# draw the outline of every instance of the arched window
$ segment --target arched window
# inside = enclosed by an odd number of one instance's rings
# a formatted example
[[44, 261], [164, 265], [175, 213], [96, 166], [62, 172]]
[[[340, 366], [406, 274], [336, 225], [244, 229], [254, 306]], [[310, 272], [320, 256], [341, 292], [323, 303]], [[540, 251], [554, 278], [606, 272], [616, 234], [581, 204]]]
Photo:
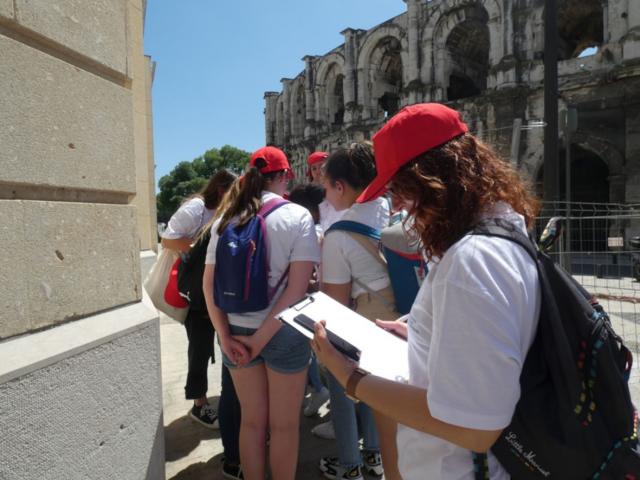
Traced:
[[344, 76], [342, 73], [342, 69], [335, 63], [331, 68], [327, 76], [327, 82], [326, 93], [328, 122], [331, 126], [336, 127], [342, 126], [344, 122], [345, 105], [344, 104]]
[[306, 97], [304, 85], [304, 78], [297, 81], [297, 82], [292, 99], [291, 112], [292, 130], [291, 132], [293, 137], [303, 138], [306, 121], [305, 117]]
[[[574, 204], [588, 204], [584, 209], [574, 205], [572, 212], [572, 217], [576, 217], [593, 215], [594, 207], [590, 204], [607, 204], [610, 199], [609, 168], [603, 159], [597, 154], [579, 145], [574, 144], [571, 148], [571, 190], [570, 201]], [[607, 220], [591, 219], [583, 221], [577, 220], [573, 221], [571, 225], [571, 251], [607, 251]], [[561, 151], [559, 165], [559, 188], [560, 198], [564, 201], [566, 197], [566, 174], [565, 163], [566, 155], [565, 151]], [[538, 196], [542, 199], [544, 174], [544, 166], [539, 171], [536, 186]]]
[[464, 20], [455, 26], [448, 35], [446, 42], [446, 47], [449, 63], [449, 82], [447, 90], [447, 100], [456, 100], [471, 97], [479, 94], [487, 88], [487, 78], [489, 67], [490, 40], [488, 24], [488, 15], [484, 8], [479, 5], [474, 5], [463, 8]]
[[565, 60], [579, 56], [586, 50], [600, 47], [604, 42], [604, 14], [601, 0], [561, 0], [559, 6], [558, 24], [559, 34], [559, 45], [558, 56], [559, 60]]
[[403, 66], [401, 54], [401, 45], [399, 40], [394, 37], [386, 37], [379, 42], [372, 56], [372, 71], [374, 79], [374, 84], [373, 95], [377, 102], [379, 109], [381, 118], [388, 118], [394, 114], [399, 110], [403, 77]]

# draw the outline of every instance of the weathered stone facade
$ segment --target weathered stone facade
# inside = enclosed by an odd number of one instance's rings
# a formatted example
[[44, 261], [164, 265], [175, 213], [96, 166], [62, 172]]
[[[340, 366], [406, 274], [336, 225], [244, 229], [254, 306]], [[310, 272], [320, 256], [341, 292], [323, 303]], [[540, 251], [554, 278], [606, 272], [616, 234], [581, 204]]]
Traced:
[[[346, 42], [323, 56], [304, 56], [305, 70], [293, 79], [282, 78], [283, 91], [265, 93], [266, 142], [283, 147], [292, 159], [298, 174], [303, 174], [308, 153], [317, 149], [330, 150], [355, 140], [369, 138], [400, 106], [427, 101], [445, 102], [460, 110], [473, 132], [491, 143], [535, 179], [540, 179], [543, 156], [543, 128], [530, 128], [543, 119], [544, 0], [404, 0], [408, 11], [369, 30], [347, 29], [342, 32]], [[578, 129], [572, 137], [573, 201], [640, 202], [640, 2], [636, 0], [559, 0], [559, 59], [560, 109], [577, 108]], [[595, 55], [579, 56], [588, 47], [598, 47]]]

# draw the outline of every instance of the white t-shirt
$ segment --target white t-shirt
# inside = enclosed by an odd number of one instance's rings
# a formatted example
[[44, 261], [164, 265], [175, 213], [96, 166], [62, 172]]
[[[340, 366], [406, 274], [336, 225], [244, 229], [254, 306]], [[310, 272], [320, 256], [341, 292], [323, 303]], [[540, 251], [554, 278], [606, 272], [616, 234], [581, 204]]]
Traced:
[[[291, 262], [300, 261], [307, 261], [316, 263], [320, 262], [320, 250], [312, 215], [303, 207], [293, 203], [289, 203], [273, 211], [266, 219], [266, 223], [269, 264], [269, 286], [274, 288]], [[240, 314], [229, 314], [229, 324], [249, 328], [259, 328], [272, 307], [286, 286], [286, 280], [274, 296], [270, 305], [263, 311]], [[205, 264], [215, 265], [216, 257], [216, 252], [219, 236], [217, 232], [218, 220], [212, 226], [211, 237], [207, 250]], [[263, 204], [274, 198], [282, 198], [275, 194], [270, 192], [262, 192], [262, 200]]]
[[[535, 264], [523, 248], [505, 239], [482, 236], [466, 236], [448, 249], [439, 262], [433, 264], [410, 312], [408, 324], [410, 383], [427, 390], [427, 400], [431, 415], [438, 420], [463, 427], [484, 430], [499, 430], [509, 425], [520, 395], [519, 377], [526, 355], [535, 335], [540, 308], [540, 288]], [[400, 425], [397, 437], [400, 471], [405, 480], [437, 479], [442, 480], [470, 480], [474, 478], [471, 452], [444, 440]], [[510, 206], [500, 202], [490, 213], [483, 215], [488, 218], [503, 218], [526, 232], [524, 218], [512, 210]], [[492, 480], [510, 478], [494, 457], [489, 453], [489, 469]]]
[[325, 199], [319, 205], [320, 221], [320, 225], [323, 232], [327, 230], [331, 225], [341, 219], [344, 214], [346, 213], [347, 209], [339, 211], [334, 208], [332, 204]]
[[[341, 231], [335, 231], [325, 235], [322, 248], [322, 282], [334, 284], [343, 284], [352, 282], [351, 296], [354, 298], [367, 291], [352, 281], [354, 278], [365, 284], [371, 289], [377, 291], [390, 286], [390, 281], [386, 267], [374, 259], [371, 254], [348, 233]], [[355, 204], [345, 211], [342, 220], [349, 220], [365, 224], [379, 230], [389, 225], [389, 204], [385, 198], [380, 198], [361, 204]]]
[[213, 217], [215, 210], [206, 208], [203, 198], [194, 197], [181, 205], [171, 218], [165, 231], [163, 232], [162, 237], [173, 240], [183, 238], [188, 238], [193, 239], [201, 228], [207, 224]]

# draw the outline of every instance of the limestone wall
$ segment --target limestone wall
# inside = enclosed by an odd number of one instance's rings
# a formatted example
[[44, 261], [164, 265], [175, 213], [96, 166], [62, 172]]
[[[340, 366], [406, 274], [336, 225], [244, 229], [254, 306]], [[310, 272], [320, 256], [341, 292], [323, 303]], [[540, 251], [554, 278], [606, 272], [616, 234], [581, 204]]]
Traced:
[[0, 96], [0, 211], [4, 220], [0, 225], [0, 238], [13, 247], [17, 263], [14, 276], [0, 277], [0, 339], [139, 300], [142, 295], [138, 261], [139, 250], [155, 249], [155, 208], [150, 96], [151, 68], [142, 48], [142, 4], [141, 0], [49, 1], [0, 1], [0, 91], [11, 93]]
[[151, 258], [156, 241], [151, 105], [152, 64], [143, 52], [144, 0], [0, 0], [0, 205], [0, 246], [4, 252], [0, 291], [0, 477], [14, 480], [107, 478], [130, 479], [158, 479], [164, 477], [164, 455], [158, 313], [144, 298], [141, 284], [140, 257]]

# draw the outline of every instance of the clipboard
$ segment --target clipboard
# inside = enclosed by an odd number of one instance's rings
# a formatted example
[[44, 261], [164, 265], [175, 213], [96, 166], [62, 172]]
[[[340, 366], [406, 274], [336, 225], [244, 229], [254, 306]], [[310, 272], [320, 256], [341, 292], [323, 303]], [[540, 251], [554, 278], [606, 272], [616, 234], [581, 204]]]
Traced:
[[[313, 322], [325, 319], [328, 335], [336, 337], [340, 340], [337, 344], [331, 341], [337, 349], [359, 363], [359, 367], [368, 372], [377, 376], [407, 384], [409, 377], [408, 354], [408, 346], [406, 341], [379, 327], [373, 322], [362, 316], [323, 293], [317, 292], [310, 295], [306, 295], [302, 300], [276, 315], [280, 320], [291, 326], [308, 338], [313, 338], [313, 330], [308, 328], [309, 322], [302, 318], [306, 317]], [[357, 358], [349, 354], [349, 346], [358, 352]]]

